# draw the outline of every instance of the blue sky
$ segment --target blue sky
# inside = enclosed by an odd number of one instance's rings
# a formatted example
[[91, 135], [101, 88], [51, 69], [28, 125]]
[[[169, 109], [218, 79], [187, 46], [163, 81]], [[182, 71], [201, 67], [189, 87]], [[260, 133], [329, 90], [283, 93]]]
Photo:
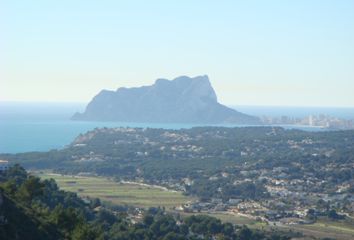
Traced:
[[204, 0], [152, 1], [83, 1], [79, 0], [43, 1], [0, 0], [0, 101], [69, 101], [73, 102], [88, 101], [102, 89], [114, 89], [124, 86], [128, 87], [152, 84], [158, 78], [174, 78], [181, 75], [208, 75], [221, 102], [230, 105], [280, 105], [303, 106], [354, 106], [354, 0], [327, 0], [210, 1]]

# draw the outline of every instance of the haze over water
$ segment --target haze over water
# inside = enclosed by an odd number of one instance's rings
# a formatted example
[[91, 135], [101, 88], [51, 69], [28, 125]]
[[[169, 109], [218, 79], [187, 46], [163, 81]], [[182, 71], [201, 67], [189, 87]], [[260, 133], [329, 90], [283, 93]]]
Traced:
[[[75, 112], [84, 110], [86, 104], [82, 103], [31, 103], [9, 102], [0, 102], [0, 153], [14, 153], [30, 151], [45, 151], [64, 147], [72, 142], [75, 137], [82, 133], [84, 133], [97, 127], [144, 127], [174, 129], [189, 128], [201, 125], [195, 124], [164, 124], [142, 123], [104, 122], [91, 122], [71, 121], [70, 118]], [[318, 108], [314, 107], [310, 108], [306, 107], [242, 106], [234, 106], [238, 111], [255, 116], [275, 116], [305, 117], [311, 114], [326, 114], [341, 118], [354, 119], [354, 108]], [[304, 127], [297, 126], [297, 128], [314, 131], [319, 130], [318, 128]], [[216, 125], [219, 126], [227, 126], [232, 127], [236, 125]]]

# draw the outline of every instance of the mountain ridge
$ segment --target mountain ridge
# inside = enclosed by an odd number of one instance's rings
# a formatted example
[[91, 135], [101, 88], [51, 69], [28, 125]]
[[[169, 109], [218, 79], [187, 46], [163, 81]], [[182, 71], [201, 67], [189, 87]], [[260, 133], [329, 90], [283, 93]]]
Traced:
[[71, 120], [98, 121], [144, 122], [163, 123], [192, 123], [215, 124], [225, 123], [246, 124], [259, 124], [258, 118], [244, 114], [220, 104], [217, 100], [217, 96], [213, 88], [207, 75], [192, 78], [185, 76], [181, 76], [171, 80], [161, 78], [157, 79], [153, 85], [147, 86], [128, 88], [123, 87], [119, 88], [115, 91], [103, 90], [98, 93], [88, 104], [84, 112], [75, 114]]

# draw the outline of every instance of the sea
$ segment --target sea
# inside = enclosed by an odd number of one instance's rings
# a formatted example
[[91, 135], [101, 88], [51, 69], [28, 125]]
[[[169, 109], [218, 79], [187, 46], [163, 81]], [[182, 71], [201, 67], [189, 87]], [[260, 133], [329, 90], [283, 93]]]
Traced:
[[[17, 153], [33, 151], [45, 151], [63, 148], [72, 142], [80, 133], [84, 133], [95, 128], [106, 127], [130, 127], [176, 129], [189, 128], [206, 125], [190, 124], [131, 123], [123, 122], [94, 122], [72, 121], [69, 118], [76, 112], [80, 112], [84, 111], [86, 104], [82, 103], [67, 103], [19, 102], [0, 102], [0, 153]], [[256, 116], [267, 116], [278, 117], [282, 116], [297, 117], [305, 117], [309, 115], [315, 115], [324, 114], [346, 119], [354, 119], [354, 108], [328, 108], [294, 107], [240, 106], [230, 106], [241, 112]], [[295, 128], [307, 131], [323, 131], [323, 129], [317, 127], [285, 125], [284, 128]], [[207, 125], [210, 126], [241, 127], [245, 125]]]

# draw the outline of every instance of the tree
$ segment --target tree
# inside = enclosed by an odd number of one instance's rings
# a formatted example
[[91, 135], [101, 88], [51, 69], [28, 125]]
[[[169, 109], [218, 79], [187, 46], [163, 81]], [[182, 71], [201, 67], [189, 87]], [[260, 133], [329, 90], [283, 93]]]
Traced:
[[39, 196], [43, 193], [44, 185], [40, 180], [39, 178], [32, 176], [31, 176], [24, 182], [23, 182], [19, 189], [18, 195], [19, 193], [19, 198], [25, 200], [31, 200], [34, 198]]
[[143, 219], [143, 223], [148, 226], [150, 226], [154, 221], [154, 217], [150, 214], [146, 214]]
[[104, 209], [102, 209], [98, 212], [97, 217], [98, 221], [103, 222], [101, 223], [105, 222], [109, 224], [110, 225], [112, 225], [118, 220], [116, 216], [111, 212]]
[[244, 226], [243, 226], [241, 230], [239, 232], [239, 236], [240, 240], [252, 240], [252, 232], [248, 227]]
[[80, 224], [76, 226], [72, 233], [72, 239], [75, 240], [102, 240], [104, 239], [102, 233], [98, 230], [94, 228], [92, 228], [87, 224]]

